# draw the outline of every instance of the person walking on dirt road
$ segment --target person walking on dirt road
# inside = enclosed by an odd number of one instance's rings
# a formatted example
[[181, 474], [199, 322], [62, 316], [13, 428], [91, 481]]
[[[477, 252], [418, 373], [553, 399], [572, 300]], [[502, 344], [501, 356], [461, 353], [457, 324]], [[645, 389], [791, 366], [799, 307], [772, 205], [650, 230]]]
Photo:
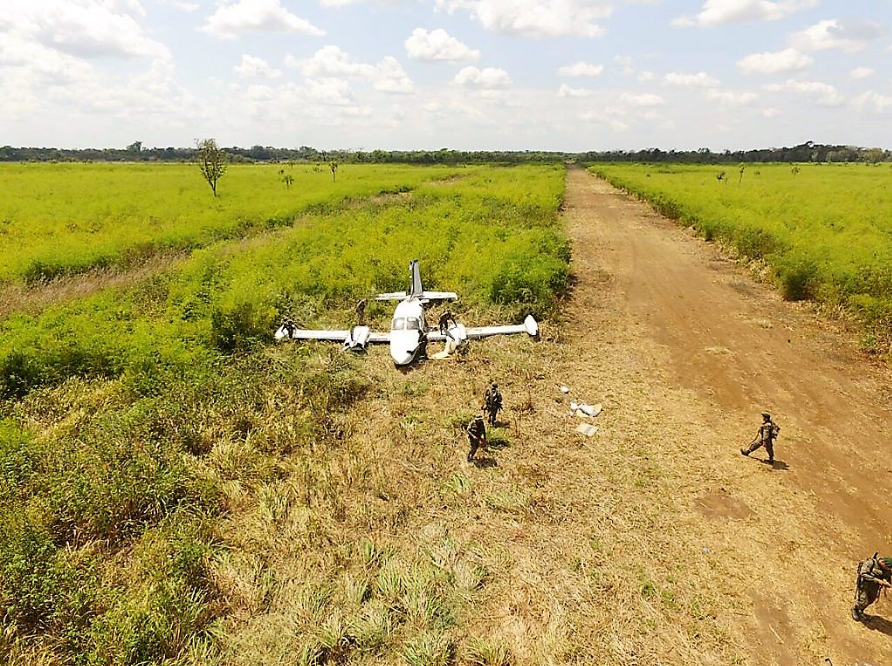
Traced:
[[467, 429], [467, 433], [469, 442], [469, 452], [467, 456], [467, 461], [471, 462], [479, 448], [486, 445], [487, 441], [486, 434], [486, 428], [482, 414], [477, 414], [474, 419], [469, 425]]
[[860, 562], [857, 569], [856, 590], [855, 603], [852, 610], [852, 618], [857, 621], [863, 621], [866, 617], [863, 610], [878, 600], [881, 588], [887, 588], [892, 587], [892, 558], [879, 558], [876, 552], [873, 557]]
[[764, 411], [762, 414], [763, 421], [756, 436], [749, 445], [748, 448], [739, 450], [743, 456], [748, 456], [759, 448], [764, 446], [769, 457], [768, 460], [769, 464], [774, 464], [774, 443], [781, 428], [772, 421], [770, 413]]

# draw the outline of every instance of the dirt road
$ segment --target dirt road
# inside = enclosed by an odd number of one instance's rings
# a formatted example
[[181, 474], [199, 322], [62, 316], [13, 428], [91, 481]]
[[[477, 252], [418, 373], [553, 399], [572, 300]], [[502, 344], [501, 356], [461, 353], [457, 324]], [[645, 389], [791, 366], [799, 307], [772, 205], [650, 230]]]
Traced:
[[[724, 617], [729, 634], [751, 664], [819, 664], [828, 655], [836, 665], [860, 662], [892, 664], [892, 603], [884, 599], [870, 611], [880, 617], [861, 625], [850, 618], [856, 562], [877, 550], [892, 555], [888, 482], [892, 478], [890, 372], [873, 366], [857, 353], [854, 339], [840, 328], [818, 320], [806, 307], [781, 301], [771, 287], [755, 282], [737, 265], [721, 257], [716, 249], [582, 170], [569, 171], [565, 217], [573, 240], [577, 289], [568, 311], [568, 330], [580, 361], [590, 357], [599, 367], [587, 386], [585, 369], [566, 361], [577, 387], [594, 395], [605, 395], [605, 376], [615, 390], [604, 398], [606, 410], [599, 438], [646, 438], [667, 455], [668, 487], [678, 501], [676, 522], [704, 540], [703, 549], [719, 562], [701, 584], [718, 586], [715, 592], [737, 601]], [[762, 410], [769, 410], [782, 427], [774, 467], [738, 452], [757, 431]], [[618, 389], [631, 378], [643, 389], [634, 394]]]

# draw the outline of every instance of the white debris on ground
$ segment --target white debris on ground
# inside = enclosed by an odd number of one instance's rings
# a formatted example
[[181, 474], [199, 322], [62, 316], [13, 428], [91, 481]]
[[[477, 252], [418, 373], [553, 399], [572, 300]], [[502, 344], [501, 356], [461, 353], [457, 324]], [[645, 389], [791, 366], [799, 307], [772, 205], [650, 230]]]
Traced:
[[[569, 415], [571, 416], [575, 415], [581, 418], [591, 417], [593, 418], [598, 416], [602, 413], [603, 409], [601, 404], [592, 405], [582, 402], [571, 401]], [[584, 435], [587, 437], [591, 437], [598, 432], [598, 427], [587, 423], [581, 423], [576, 428], [576, 432]], [[560, 385], [559, 390], [565, 395], [570, 394], [570, 388], [565, 385]]]
[[577, 426], [576, 431], [588, 437], [592, 437], [598, 430], [596, 426], [589, 424], [585, 423], [581, 423]]
[[571, 415], [574, 413], [579, 416], [584, 416], [597, 417], [602, 411], [602, 405], [598, 404], [593, 406], [583, 403], [570, 402]]

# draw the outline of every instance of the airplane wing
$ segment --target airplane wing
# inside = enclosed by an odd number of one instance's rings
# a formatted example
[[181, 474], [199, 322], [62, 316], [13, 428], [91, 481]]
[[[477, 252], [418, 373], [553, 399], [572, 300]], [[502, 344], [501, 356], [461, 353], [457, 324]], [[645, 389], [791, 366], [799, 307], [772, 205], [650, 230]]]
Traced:
[[[528, 315], [522, 324], [467, 328], [462, 323], [450, 327], [450, 337], [458, 342], [468, 339], [475, 339], [504, 334], [513, 334], [526, 333], [533, 337], [538, 336], [539, 332], [538, 324], [532, 315]], [[437, 342], [446, 340], [446, 334], [433, 330], [426, 335], [429, 341]]]
[[[389, 342], [390, 336], [389, 332], [372, 332], [366, 327], [358, 326], [348, 330], [314, 330], [294, 329], [291, 336], [292, 339], [330, 341], [344, 343], [353, 340], [363, 346], [368, 342], [377, 343]], [[280, 340], [289, 337], [283, 325], [275, 333], [275, 339]]]
[[532, 315], [528, 315], [522, 324], [516, 325], [508, 325], [468, 328], [466, 330], [467, 337], [471, 339], [480, 338], [503, 334], [509, 334], [526, 333], [532, 337], [538, 336], [539, 332], [538, 324]]

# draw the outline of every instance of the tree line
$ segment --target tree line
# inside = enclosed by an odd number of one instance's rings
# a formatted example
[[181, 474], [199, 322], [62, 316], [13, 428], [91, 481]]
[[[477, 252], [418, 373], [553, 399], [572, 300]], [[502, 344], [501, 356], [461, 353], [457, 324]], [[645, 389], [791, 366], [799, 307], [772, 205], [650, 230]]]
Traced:
[[[370, 150], [320, 150], [307, 146], [296, 148], [281, 148], [257, 145], [247, 148], [235, 146], [223, 148], [229, 163], [271, 163], [306, 162], [440, 164], [494, 163], [507, 164], [567, 162], [624, 162], [720, 164], [775, 162], [876, 162], [892, 161], [892, 150], [842, 145], [818, 144], [810, 141], [791, 147], [712, 152], [709, 148], [687, 151], [650, 149], [576, 152], [544, 151], [461, 151], [448, 149], [404, 151]], [[198, 147], [145, 147], [139, 140], [123, 148], [72, 149], [0, 146], [0, 162], [195, 162], [199, 157]]]

